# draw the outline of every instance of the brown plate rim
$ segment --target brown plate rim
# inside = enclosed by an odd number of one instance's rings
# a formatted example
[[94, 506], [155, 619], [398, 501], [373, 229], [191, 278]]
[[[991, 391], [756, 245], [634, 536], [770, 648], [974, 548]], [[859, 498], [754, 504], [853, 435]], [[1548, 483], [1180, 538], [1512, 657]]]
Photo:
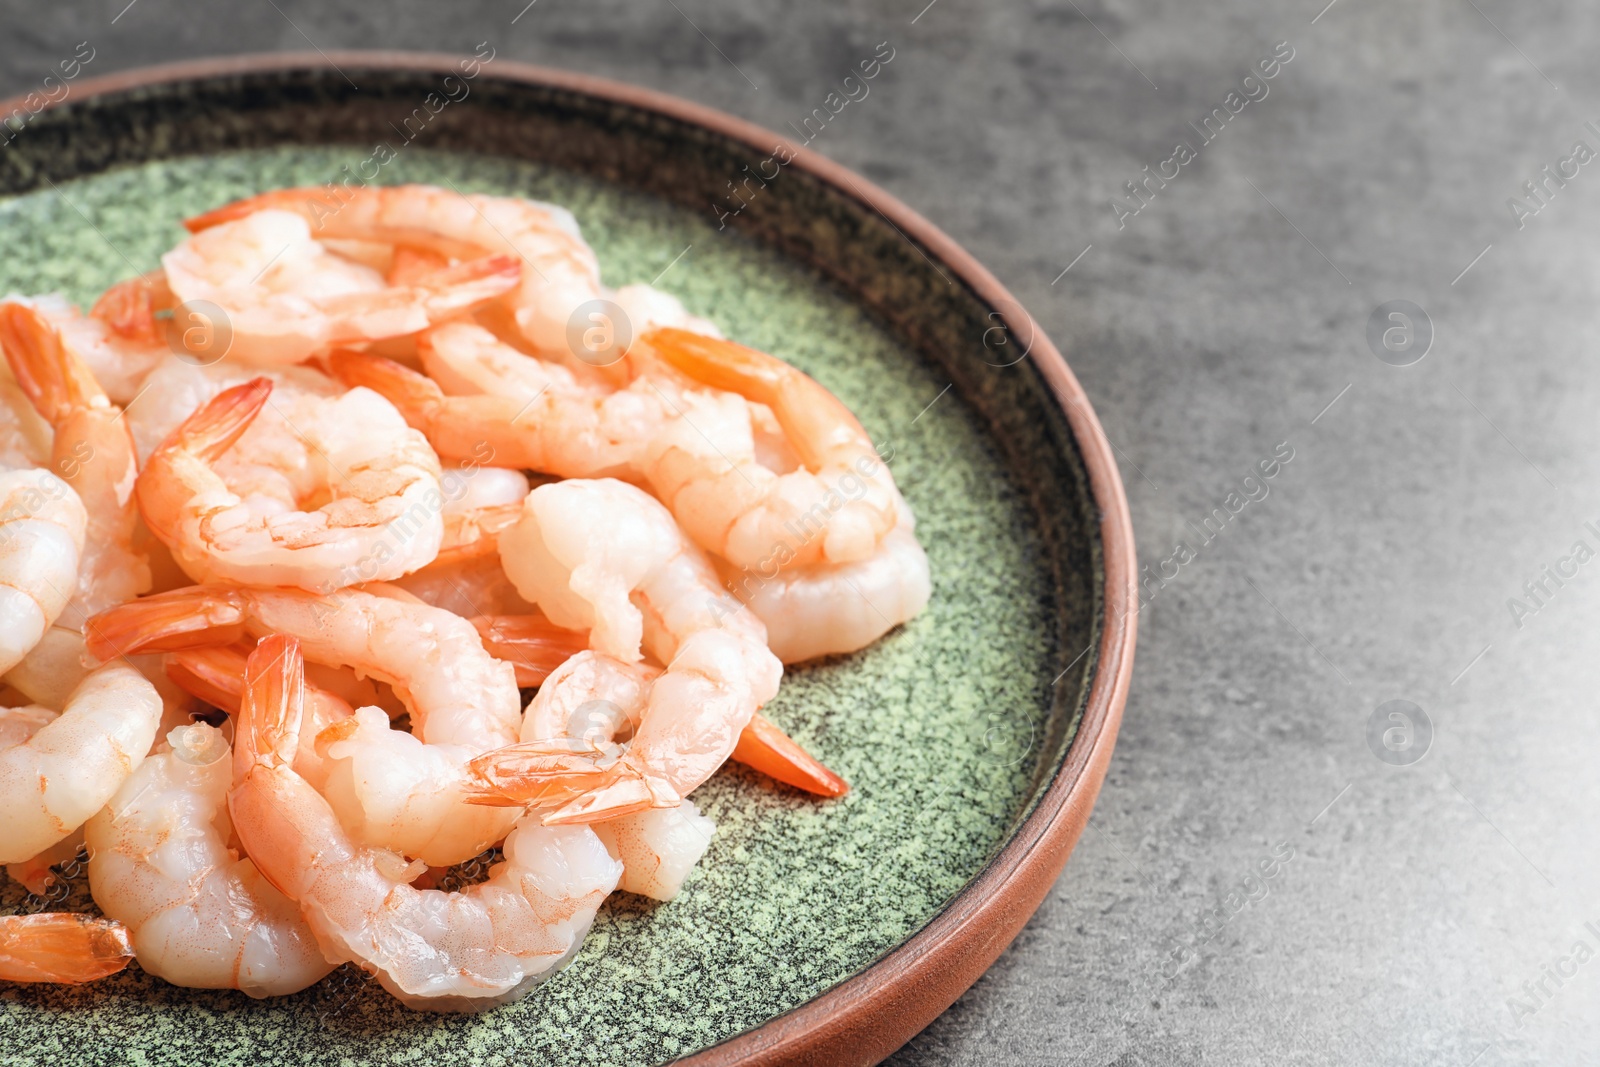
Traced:
[[[770, 1021], [676, 1062], [687, 1067], [787, 1067], [791, 1065], [873, 1065], [883, 1060], [946, 1009], [982, 975], [1021, 930], [1051, 888], [1085, 826], [1106, 772], [1129, 688], [1137, 629], [1137, 565], [1130, 513], [1113, 451], [1087, 396], [1059, 350], [1004, 286], [968, 252], [917, 212], [850, 169], [751, 122], [662, 92], [570, 71], [498, 60], [491, 77], [578, 93], [696, 125], [765, 153], [782, 144], [795, 156], [790, 165], [871, 209], [969, 288], [1014, 336], [1031, 339], [1027, 351], [1067, 418], [1086, 471], [1099, 520], [1104, 576], [1102, 633], [1085, 711], [1064, 760], [1034, 809], [982, 871], [929, 923], [871, 965], [826, 992]], [[66, 98], [41, 110], [155, 85], [235, 75], [345, 66], [431, 72], [454, 69], [459, 57], [444, 54], [388, 51], [342, 51], [327, 53], [266, 53], [177, 62], [86, 79]], [[22, 107], [26, 93], [0, 102], [0, 116]]]

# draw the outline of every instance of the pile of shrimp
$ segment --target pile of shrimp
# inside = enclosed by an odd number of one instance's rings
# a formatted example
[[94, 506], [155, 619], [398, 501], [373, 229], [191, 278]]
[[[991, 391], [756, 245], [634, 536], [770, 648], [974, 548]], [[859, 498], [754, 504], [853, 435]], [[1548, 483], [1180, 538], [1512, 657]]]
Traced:
[[[716, 829], [689, 796], [730, 758], [795, 789], [838, 798], [849, 786], [761, 715], [790, 663], [863, 649], [922, 610], [931, 584], [910, 511], [862, 424], [821, 384], [777, 358], [730, 341], [667, 294], [642, 285], [610, 290], [568, 211], [529, 200], [405, 187], [271, 191], [195, 217], [158, 271], [114, 285], [84, 314], [57, 295], [0, 299], [0, 728], [0, 863], [33, 894], [45, 894], [83, 849], [96, 915], [51, 912], [0, 917], [0, 981], [85, 983], [130, 963], [173, 984], [277, 997], [304, 989], [349, 962], [414, 1009], [473, 1012], [519, 999], [574, 956], [604, 899], [617, 890], [672, 900]], [[481, 880], [461, 888], [460, 864], [478, 868]]]

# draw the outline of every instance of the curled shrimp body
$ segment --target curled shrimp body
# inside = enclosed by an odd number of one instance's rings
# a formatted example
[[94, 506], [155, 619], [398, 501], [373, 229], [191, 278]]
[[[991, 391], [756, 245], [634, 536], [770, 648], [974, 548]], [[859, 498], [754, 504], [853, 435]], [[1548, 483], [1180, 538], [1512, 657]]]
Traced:
[[227, 846], [232, 830], [226, 806], [233, 771], [229, 748], [220, 731], [202, 722], [172, 730], [167, 739], [171, 749], [148, 757], [110, 801], [86, 826], [91, 894], [105, 915], [126, 925], [142, 969], [182, 987], [238, 989], [256, 998], [294, 993], [320, 980], [332, 970], [296, 906], [263, 878], [250, 858]]
[[486, 255], [512, 256], [522, 269], [518, 286], [509, 298], [520, 333], [535, 347], [551, 353], [566, 352], [569, 316], [584, 302], [601, 295], [598, 261], [581, 236], [571, 212], [557, 206], [515, 198], [469, 195], [431, 186], [405, 185], [335, 190], [314, 187], [273, 191], [242, 200], [185, 222], [199, 237], [264, 212], [276, 217], [293, 212], [307, 226], [306, 237], [373, 241], [427, 251], [448, 259], [466, 259]]
[[0, 751], [0, 863], [15, 863], [34, 857], [69, 836], [103, 806], [149, 753], [164, 709], [155, 687], [131, 666], [114, 662], [92, 672], [74, 691], [61, 714], [22, 742]]
[[120, 923], [79, 914], [41, 913], [37, 914], [0, 916], [0, 982], [78, 984], [96, 980], [120, 972], [134, 959], [134, 953], [128, 930]]
[[398, 577], [434, 559], [442, 537], [440, 469], [431, 448], [380, 396], [360, 388], [324, 403], [320, 419], [304, 428], [314, 452], [327, 458], [326, 489], [333, 499], [314, 511], [300, 511], [293, 487], [259, 481], [248, 498], [235, 491], [214, 466], [246, 431], [271, 396], [272, 381], [259, 378], [219, 393], [192, 415], [149, 458], [138, 480], [138, 504], [150, 529], [170, 548], [179, 563], [195, 580], [225, 580], [260, 586], [278, 585], [327, 592], [362, 581]]
[[293, 212], [263, 209], [199, 231], [162, 258], [170, 290], [184, 303], [205, 300], [225, 311], [232, 337], [228, 353], [246, 362], [265, 364], [298, 363], [337, 344], [368, 342], [415, 333], [434, 322], [469, 311], [517, 286], [521, 265], [509, 255], [489, 256], [432, 274], [411, 285], [393, 287], [373, 268], [334, 254], [313, 238], [305, 219]]
[[547, 827], [525, 818], [504, 841], [504, 861], [494, 866], [487, 881], [453, 894], [409, 886], [424, 867], [393, 851], [362, 845], [347, 834], [330, 804], [292, 770], [301, 690], [301, 656], [293, 639], [269, 636], [252, 654], [234, 751], [236, 784], [228, 800], [235, 830], [264, 876], [298, 904], [328, 959], [353, 961], [377, 975], [382, 985], [413, 1008], [447, 1011], [478, 1011], [520, 998], [577, 952], [601, 902], [616, 886], [622, 867], [586, 827]]
[[295, 590], [199, 586], [141, 599], [106, 611], [92, 620], [90, 651], [98, 656], [135, 651], [178, 651], [229, 643], [246, 632], [259, 636], [278, 633], [296, 636], [310, 659], [332, 666], [349, 667], [392, 686], [411, 714], [412, 733], [391, 729], [388, 714], [370, 706], [320, 732], [315, 746], [328, 772], [323, 788], [358, 839], [424, 859], [430, 866], [447, 866], [473, 857], [506, 834], [515, 813], [468, 803], [467, 760], [515, 741], [522, 712], [513, 667], [489, 656], [471, 622], [403, 595], [348, 589], [324, 598]]
[[769, 574], [745, 571], [730, 576], [728, 586], [766, 624], [770, 648], [787, 665], [827, 655], [854, 652], [872, 644], [894, 627], [914, 617], [926, 606], [932, 591], [927, 556], [916, 538], [910, 512], [903, 507], [903, 517], [867, 559], [845, 564], [812, 564]]
[[80, 555], [84, 549], [87, 514], [75, 491], [61, 479], [44, 470], [19, 470], [0, 473], [0, 672], [10, 671], [32, 651], [65, 608], [77, 589]]
[[596, 772], [594, 784], [545, 818], [548, 823], [593, 822], [653, 807], [674, 807], [728, 758], [755, 712], [776, 694], [783, 667], [768, 649], [761, 621], [724, 592], [706, 556], [685, 538], [664, 506], [643, 491], [616, 480], [560, 481], [534, 489], [525, 501], [523, 517], [499, 536], [502, 560], [515, 586], [559, 627], [589, 631], [590, 648], [627, 664], [642, 661], [644, 646], [667, 668], [651, 685], [647, 704], [625, 754]]
[[867, 559], [898, 520], [899, 493], [871, 440], [849, 409], [815, 380], [777, 358], [747, 347], [674, 328], [651, 330], [642, 340], [656, 356], [694, 380], [770, 407], [799, 456], [802, 468], [780, 475], [751, 462], [731, 467], [726, 459], [711, 459], [685, 434], [662, 443], [649, 474], [653, 485], [703, 546], [739, 567], [786, 567], [812, 562], [847, 563]]

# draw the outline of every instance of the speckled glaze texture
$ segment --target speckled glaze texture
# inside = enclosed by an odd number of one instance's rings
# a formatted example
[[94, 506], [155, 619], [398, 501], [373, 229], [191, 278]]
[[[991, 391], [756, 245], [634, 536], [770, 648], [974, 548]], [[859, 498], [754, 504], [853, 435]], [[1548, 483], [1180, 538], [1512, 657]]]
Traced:
[[[115, 280], [156, 267], [158, 255], [182, 237], [180, 218], [262, 189], [340, 180], [382, 140], [400, 149], [378, 181], [452, 183], [462, 190], [534, 196], [570, 207], [599, 255], [608, 284], [655, 281], [740, 340], [783, 356], [817, 377], [861, 416], [915, 510], [935, 583], [928, 610], [866, 652], [792, 670], [767, 714], [853, 784], [843, 800], [819, 802], [731, 765], [694, 795], [719, 832], [677, 901], [663, 905], [620, 894], [607, 903], [576, 960], [521, 1003], [474, 1017], [413, 1014], [348, 967], [300, 996], [260, 1003], [235, 993], [176, 989], [133, 968], [84, 989], [0, 986], [0, 1051], [5, 1063], [647, 1065], [678, 1059], [769, 1021], [860, 972], [937, 916], [1005, 843], [1061, 765], [1096, 664], [1099, 552], [1090, 497], [1065, 421], [1027, 365], [1004, 367], [1027, 343], [1002, 346], [986, 309], [879, 218], [800, 174], [782, 174], [724, 229], [711, 205], [713, 192], [759, 159], [702, 131], [593, 99], [481, 79], [471, 101], [445, 110], [417, 142], [404, 145], [387, 124], [409, 113], [438, 79], [413, 73], [358, 72], [360, 99], [328, 73], [238, 77], [91, 99], [45, 116], [0, 157], [0, 291], [63, 291], [82, 304]], [[3, 885], [0, 908], [15, 909], [21, 889]]]

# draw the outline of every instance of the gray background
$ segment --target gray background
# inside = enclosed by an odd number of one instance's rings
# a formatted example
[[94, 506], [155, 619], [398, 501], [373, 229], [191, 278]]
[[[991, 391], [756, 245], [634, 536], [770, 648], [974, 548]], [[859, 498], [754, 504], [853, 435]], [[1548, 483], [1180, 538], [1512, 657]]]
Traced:
[[[1581, 940], [1600, 950], [1595, 839], [1600, 562], [1591, 562], [1518, 627], [1506, 602], [1581, 539], [1600, 549], [1582, 522], [1600, 518], [1600, 380], [1594, 361], [1600, 165], [1586, 166], [1519, 230], [1506, 199], [1580, 140], [1600, 151], [1600, 76], [1593, 58], [1600, 8], [1490, 0], [1291, 0], [871, 3], [828, 7], [704, 0], [376, 5], [273, 0], [185, 6], [159, 0], [42, 6], [5, 0], [0, 12], [0, 94], [28, 90], [86, 37], [98, 49], [90, 73], [229, 52], [380, 47], [466, 51], [487, 38], [502, 55], [659, 87], [777, 129], [802, 118], [881, 40], [897, 53], [866, 99], [845, 109], [813, 146], [879, 182], [963, 243], [1011, 288], [1070, 357], [1120, 454], [1144, 561], [1154, 569], [1183, 540], [1197, 553], [1144, 609], [1137, 671], [1116, 758], [1088, 832], [1040, 913], [986, 978], [891, 1062], [896, 1065], [1298, 1063], [1578, 1064], [1600, 1057], [1600, 961], [1526, 993]], [[1281, 40], [1296, 56], [1193, 162], [1120, 230], [1111, 199], [1172, 149]], [[1402, 369], [1378, 361], [1365, 340], [1372, 309], [1395, 298], [1426, 308], [1436, 335], [1426, 359]], [[1431, 751], [1412, 767], [1381, 763], [1365, 740], [1372, 710], [1393, 698], [1420, 704], [1435, 726]], [[1284, 441], [1295, 456], [1208, 546], [1194, 527]], [[1294, 855], [1235, 912], [1249, 876], [1274, 849]]]

